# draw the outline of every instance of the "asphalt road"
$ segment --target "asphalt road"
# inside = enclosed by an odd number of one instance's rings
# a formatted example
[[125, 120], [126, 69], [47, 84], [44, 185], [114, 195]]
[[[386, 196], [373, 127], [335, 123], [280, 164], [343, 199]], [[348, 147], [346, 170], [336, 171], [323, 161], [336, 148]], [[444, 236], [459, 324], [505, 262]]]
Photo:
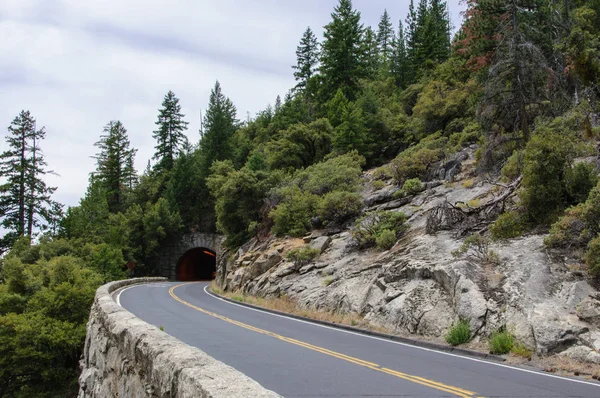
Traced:
[[123, 290], [119, 296], [120, 304], [142, 319], [157, 326], [163, 326], [166, 332], [246, 374], [267, 388], [287, 397], [593, 397], [600, 398], [600, 384], [576, 379], [571, 379], [425, 349], [344, 331], [246, 308], [214, 297], [205, 291], [208, 283], [166, 283], [138, 285]]

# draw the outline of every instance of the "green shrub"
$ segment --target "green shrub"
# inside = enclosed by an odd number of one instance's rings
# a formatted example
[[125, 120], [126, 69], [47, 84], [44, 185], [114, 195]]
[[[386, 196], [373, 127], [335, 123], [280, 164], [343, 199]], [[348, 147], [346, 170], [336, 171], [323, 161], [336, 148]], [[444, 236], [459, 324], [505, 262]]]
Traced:
[[363, 206], [362, 200], [359, 194], [351, 192], [339, 191], [335, 191], [327, 194], [323, 197], [318, 206], [318, 214], [322, 222], [327, 224], [331, 223], [339, 225], [343, 224], [344, 222], [357, 216], [361, 213]]
[[442, 159], [444, 155], [447, 138], [441, 137], [437, 133], [422, 140], [419, 144], [400, 153], [390, 164], [390, 169], [395, 182], [399, 185], [403, 185], [406, 180], [413, 178], [418, 178], [425, 181], [431, 167]]
[[591, 190], [595, 187], [598, 182], [596, 165], [581, 162], [571, 168], [567, 168], [566, 179], [566, 191], [570, 204], [578, 204], [586, 201]]
[[403, 185], [402, 190], [408, 194], [409, 195], [414, 195], [422, 191], [423, 185], [420, 179], [418, 178], [414, 178], [412, 179], [406, 180], [404, 184]]
[[587, 227], [593, 235], [600, 233], [600, 182], [591, 190], [583, 208], [582, 217], [583, 221], [585, 222]]
[[508, 182], [516, 180], [523, 172], [524, 154], [526, 153], [522, 150], [517, 150], [510, 156], [501, 171], [503, 181]]
[[452, 326], [449, 330], [445, 337], [446, 342], [451, 345], [455, 346], [469, 342], [471, 338], [470, 325], [470, 320], [460, 320]]
[[586, 262], [588, 266], [590, 274], [594, 276], [600, 275], [600, 235], [595, 238], [589, 242], [588, 247], [586, 254]]
[[514, 345], [514, 337], [506, 329], [502, 329], [495, 332], [490, 336], [489, 344], [490, 348], [490, 352], [493, 354], [500, 355], [506, 354], [510, 352]]
[[[457, 152], [462, 149], [470, 145], [475, 144], [481, 139], [482, 135], [482, 130], [480, 125], [476, 122], [472, 122], [467, 124], [461, 132], [456, 132], [451, 134], [449, 138], [448, 145], [452, 152]], [[445, 132], [452, 128], [452, 121], [446, 127]], [[458, 120], [463, 120], [461, 119], [455, 119]]]
[[314, 249], [307, 245], [303, 247], [293, 249], [288, 252], [286, 256], [288, 260], [294, 262], [297, 266], [301, 266], [309, 263], [317, 257], [320, 253], [319, 249]]
[[323, 280], [323, 286], [329, 286], [332, 282], [333, 284], [333, 279], [332, 277], [328, 277]]
[[373, 179], [378, 180], [388, 180], [393, 177], [392, 176], [390, 169], [386, 166], [381, 166], [373, 171], [372, 175]]
[[382, 231], [380, 235], [376, 239], [376, 244], [379, 249], [384, 250], [388, 250], [392, 248], [395, 244], [397, 240], [396, 232], [388, 229]]
[[268, 214], [273, 220], [274, 224], [272, 230], [276, 235], [281, 236], [288, 235], [299, 237], [303, 236], [311, 227], [311, 218], [315, 216], [321, 199], [316, 195], [309, 192], [303, 192], [298, 186], [291, 186], [281, 189], [281, 195], [283, 198], [280, 204]]
[[531, 359], [532, 355], [532, 351], [522, 344], [517, 342], [515, 342], [512, 347], [511, 352], [515, 355], [525, 358]]
[[384, 188], [385, 186], [385, 185], [384, 181], [380, 180], [374, 180], [371, 184], [374, 190], [380, 190]]
[[460, 257], [465, 255], [475, 257], [480, 261], [487, 264], [500, 264], [500, 259], [497, 253], [490, 249], [490, 242], [488, 238], [476, 233], [466, 238], [460, 248], [452, 252], [453, 257]]
[[552, 225], [549, 235], [544, 240], [544, 242], [547, 246], [557, 248], [575, 246], [583, 246], [590, 238], [588, 237], [589, 231], [586, 226], [586, 223], [583, 221], [586, 204], [580, 204], [566, 210], [565, 215]]
[[515, 238], [521, 236], [524, 232], [526, 228], [526, 224], [521, 214], [515, 211], [509, 211], [499, 216], [497, 220], [492, 225], [490, 229], [492, 239], [495, 240]]
[[397, 212], [387, 211], [377, 211], [368, 214], [357, 220], [355, 228], [353, 232], [353, 237], [360, 248], [366, 248], [371, 247], [377, 244], [377, 239], [387, 230], [392, 231], [397, 239], [408, 227], [406, 223], [407, 218], [405, 214]]

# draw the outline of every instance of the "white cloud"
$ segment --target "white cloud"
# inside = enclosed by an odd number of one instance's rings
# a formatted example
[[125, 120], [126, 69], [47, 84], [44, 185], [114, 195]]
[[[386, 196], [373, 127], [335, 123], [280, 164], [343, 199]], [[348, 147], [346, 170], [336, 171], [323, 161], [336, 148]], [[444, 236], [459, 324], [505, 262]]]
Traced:
[[[136, 165], [142, 171], [153, 153], [155, 144], [152, 135], [157, 112], [165, 93], [171, 89], [179, 96], [191, 128], [187, 133], [192, 141], [198, 141], [199, 111], [205, 108], [215, 79], [219, 79], [225, 92], [237, 106], [240, 118], [245, 118], [247, 112], [254, 114], [294, 85], [291, 67], [295, 62], [295, 49], [302, 33], [309, 25], [320, 35], [337, 0], [282, 1], [278, 0], [126, 0], [3, 0], [0, 7], [0, 150], [4, 149], [6, 128], [21, 109], [28, 109], [49, 132], [43, 146], [49, 164], [61, 177], [48, 177], [50, 184], [58, 186], [57, 200], [73, 206], [85, 192], [89, 172], [94, 169], [94, 144], [107, 121], [120, 119], [127, 128], [133, 146], [139, 149]], [[405, 18], [408, 1], [382, 0], [360, 0], [353, 3], [362, 13], [365, 23], [375, 26], [385, 7], [395, 21]], [[450, 1], [453, 18], [458, 21], [458, 0]]]

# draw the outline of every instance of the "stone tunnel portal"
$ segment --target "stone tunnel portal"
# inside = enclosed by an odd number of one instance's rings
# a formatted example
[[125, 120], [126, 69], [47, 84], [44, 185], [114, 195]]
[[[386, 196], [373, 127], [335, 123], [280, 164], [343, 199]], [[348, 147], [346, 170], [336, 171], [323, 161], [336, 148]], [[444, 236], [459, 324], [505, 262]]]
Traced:
[[211, 280], [215, 279], [216, 269], [216, 254], [214, 251], [204, 248], [194, 248], [187, 251], [180, 259], [177, 265], [176, 272], [176, 279], [179, 281], [192, 281]]

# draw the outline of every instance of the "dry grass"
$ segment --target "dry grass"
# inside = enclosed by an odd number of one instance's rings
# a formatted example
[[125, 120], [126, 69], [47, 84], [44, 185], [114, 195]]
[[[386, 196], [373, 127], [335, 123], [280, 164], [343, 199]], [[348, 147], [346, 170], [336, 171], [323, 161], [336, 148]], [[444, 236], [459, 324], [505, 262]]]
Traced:
[[293, 300], [286, 296], [282, 296], [277, 298], [264, 298], [247, 295], [240, 292], [226, 292], [219, 288], [213, 280], [210, 288], [213, 292], [236, 301], [250, 304], [273, 310], [279, 311], [308, 318], [338, 324], [356, 327], [383, 333], [394, 334], [388, 329], [371, 324], [358, 314], [353, 313], [343, 314], [304, 308], [300, 306]]
[[511, 364], [532, 366], [547, 372], [565, 376], [580, 376], [586, 379], [598, 379], [600, 376], [600, 370], [597, 364], [583, 363], [567, 357], [557, 355], [549, 357], [539, 357], [535, 356], [525, 357], [515, 354], [510, 354], [507, 359], [507, 363]]
[[473, 188], [475, 186], [476, 180], [473, 178], [465, 180], [462, 184], [464, 188], [469, 189]]

